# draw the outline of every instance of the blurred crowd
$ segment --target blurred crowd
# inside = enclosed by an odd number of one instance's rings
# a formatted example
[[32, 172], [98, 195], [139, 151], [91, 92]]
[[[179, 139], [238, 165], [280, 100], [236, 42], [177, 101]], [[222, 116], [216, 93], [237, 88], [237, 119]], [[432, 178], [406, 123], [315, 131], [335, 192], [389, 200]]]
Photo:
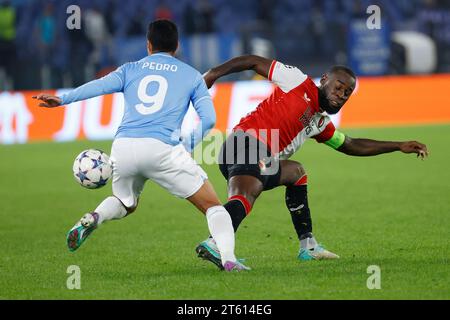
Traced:
[[[345, 63], [347, 51], [347, 28], [349, 20], [367, 15], [366, 8], [373, 3], [381, 5], [383, 18], [392, 30], [418, 30], [430, 36], [436, 43], [439, 53], [439, 60], [435, 72], [450, 72], [450, 0], [277, 0], [101, 0], [0, 0], [0, 89], [34, 89], [50, 87], [68, 87], [75, 86], [110, 71], [119, 64], [118, 51], [124, 49], [114, 45], [118, 39], [141, 38], [144, 47], [146, 27], [152, 19], [170, 19], [178, 24], [181, 37], [186, 38], [199, 35], [235, 33], [242, 43], [242, 53], [255, 53], [249, 41], [255, 37], [265, 38], [274, 50], [267, 54], [292, 64], [318, 66], [309, 68], [310, 74], [319, 73], [323, 66], [335, 63]], [[78, 5], [81, 9], [81, 29], [69, 30], [65, 25], [69, 15], [66, 11], [70, 5]]]

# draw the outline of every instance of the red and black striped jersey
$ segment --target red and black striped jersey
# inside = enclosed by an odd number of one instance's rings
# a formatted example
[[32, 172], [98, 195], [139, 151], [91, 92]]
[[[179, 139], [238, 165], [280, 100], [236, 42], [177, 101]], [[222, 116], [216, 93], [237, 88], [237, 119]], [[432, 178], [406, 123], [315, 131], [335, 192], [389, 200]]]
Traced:
[[242, 130], [250, 133], [263, 142], [267, 144], [273, 155], [281, 159], [287, 159], [301, 147], [307, 138], [313, 138], [320, 142], [325, 142], [331, 138], [336, 130], [329, 116], [324, 112], [320, 112], [319, 103], [318, 88], [311, 78], [295, 67], [286, 65], [274, 60], [271, 65], [268, 79], [274, 83], [276, 87], [270, 96], [260, 103], [254, 111], [243, 117], [233, 130]]

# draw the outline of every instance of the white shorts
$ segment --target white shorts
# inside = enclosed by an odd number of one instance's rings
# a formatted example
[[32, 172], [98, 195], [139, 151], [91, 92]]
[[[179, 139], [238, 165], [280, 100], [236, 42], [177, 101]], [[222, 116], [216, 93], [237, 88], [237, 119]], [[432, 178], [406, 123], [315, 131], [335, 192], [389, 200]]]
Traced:
[[204, 183], [207, 178], [206, 174], [203, 170], [194, 160], [181, 144], [176, 146], [172, 146], [152, 138], [119, 138], [113, 141], [110, 160], [113, 166], [113, 173], [112, 190], [114, 195], [127, 207], [133, 207], [137, 205], [137, 200], [144, 187], [145, 182], [149, 179], [155, 182], [167, 190], [174, 195], [183, 198], [188, 198], [197, 192]]

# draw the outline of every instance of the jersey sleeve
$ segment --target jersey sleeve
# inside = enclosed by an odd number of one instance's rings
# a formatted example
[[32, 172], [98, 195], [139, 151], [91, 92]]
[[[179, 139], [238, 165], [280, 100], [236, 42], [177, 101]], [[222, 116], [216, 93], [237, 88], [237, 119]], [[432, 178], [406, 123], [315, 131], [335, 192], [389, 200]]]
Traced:
[[191, 101], [194, 107], [202, 100], [203, 100], [207, 99], [212, 100], [205, 82], [203, 78], [200, 73], [197, 76], [195, 84], [193, 91], [191, 95]]
[[122, 92], [124, 88], [125, 80], [125, 64], [107, 75], [99, 79], [94, 80], [87, 83], [64, 94], [60, 97], [62, 100], [62, 105], [64, 105], [98, 96], [115, 92]]
[[287, 65], [273, 59], [268, 75], [268, 79], [278, 86], [283, 92], [288, 92], [295, 88], [301, 84], [309, 77], [296, 67]]
[[324, 130], [320, 133], [312, 137], [316, 140], [316, 141], [320, 143], [324, 143], [330, 139], [331, 139], [334, 134], [336, 130], [336, 129], [333, 123], [330, 121], [326, 126]]
[[198, 74], [194, 88], [191, 97], [191, 101], [200, 119], [200, 125], [196, 127], [190, 135], [189, 142], [185, 145], [188, 151], [192, 151], [198, 143], [200, 143], [203, 139], [214, 126], [216, 121], [216, 115], [213, 103], [210, 95], [204, 80], [200, 73]]

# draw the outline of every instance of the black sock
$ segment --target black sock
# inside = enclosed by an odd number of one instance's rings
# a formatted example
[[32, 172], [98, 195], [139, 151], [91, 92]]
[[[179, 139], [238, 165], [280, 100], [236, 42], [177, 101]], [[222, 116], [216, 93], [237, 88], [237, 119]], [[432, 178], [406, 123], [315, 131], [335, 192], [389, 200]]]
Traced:
[[231, 200], [225, 204], [224, 205], [225, 208], [229, 213], [232, 220], [233, 227], [235, 232], [236, 232], [239, 226], [243, 220], [246, 216], [246, 211], [244, 206], [241, 201], [237, 200]]
[[300, 240], [304, 238], [312, 232], [312, 223], [309, 206], [308, 207], [307, 190], [307, 185], [301, 185], [297, 186], [288, 186], [286, 189], [286, 194], [285, 199], [287, 207], [289, 210], [297, 235]]

